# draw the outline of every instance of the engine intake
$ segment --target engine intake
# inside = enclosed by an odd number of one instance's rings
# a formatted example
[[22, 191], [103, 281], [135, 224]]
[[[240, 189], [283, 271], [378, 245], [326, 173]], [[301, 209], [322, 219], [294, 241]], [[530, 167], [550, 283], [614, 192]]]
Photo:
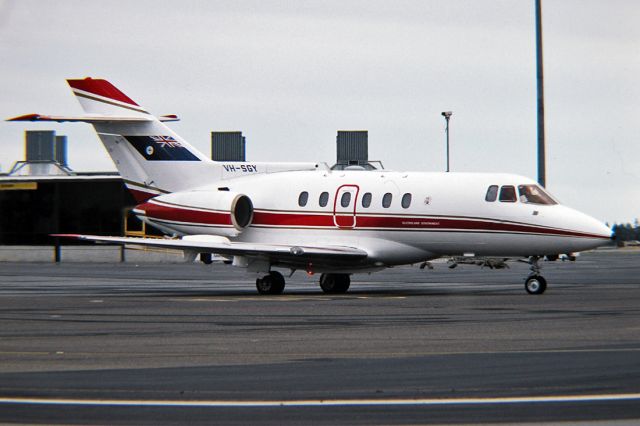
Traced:
[[238, 235], [251, 225], [254, 215], [254, 208], [251, 199], [246, 195], [228, 191], [208, 191], [191, 191], [179, 192], [158, 196], [136, 207], [135, 211], [142, 219], [163, 230], [184, 235], [193, 234], [201, 234], [216, 235], [228, 237]]
[[230, 211], [232, 222], [235, 228], [242, 231], [252, 223], [254, 210], [253, 205], [249, 197], [243, 194], [238, 194], [233, 200]]

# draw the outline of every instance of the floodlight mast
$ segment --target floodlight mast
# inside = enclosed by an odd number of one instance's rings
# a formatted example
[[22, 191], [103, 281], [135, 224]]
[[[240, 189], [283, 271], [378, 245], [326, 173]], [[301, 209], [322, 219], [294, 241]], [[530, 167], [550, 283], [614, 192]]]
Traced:
[[452, 111], [445, 111], [440, 114], [445, 117], [446, 123], [446, 172], [450, 172], [450, 155], [449, 134], [450, 136], [449, 129], [449, 122], [450, 118], [452, 115]]
[[546, 187], [546, 172], [545, 149], [545, 128], [544, 105], [544, 88], [543, 65], [542, 25], [541, 6], [541, 0], [535, 0], [536, 39], [536, 60], [537, 82], [537, 146], [538, 168], [538, 182], [542, 187]]

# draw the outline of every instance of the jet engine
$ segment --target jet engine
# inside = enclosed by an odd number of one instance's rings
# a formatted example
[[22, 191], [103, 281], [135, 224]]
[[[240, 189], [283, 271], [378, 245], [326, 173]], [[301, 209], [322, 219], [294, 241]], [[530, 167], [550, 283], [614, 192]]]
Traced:
[[253, 221], [254, 208], [251, 199], [246, 195], [229, 191], [206, 191], [186, 191], [162, 195], [154, 198], [136, 207], [134, 211], [141, 219], [165, 231], [184, 235], [189, 234], [202, 234], [226, 236], [236, 236], [243, 232]]

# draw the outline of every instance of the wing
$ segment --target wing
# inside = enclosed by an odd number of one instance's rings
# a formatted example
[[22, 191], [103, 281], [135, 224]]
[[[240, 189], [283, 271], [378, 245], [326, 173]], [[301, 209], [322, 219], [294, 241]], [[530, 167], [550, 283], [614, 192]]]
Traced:
[[361, 261], [367, 258], [368, 252], [354, 247], [332, 245], [322, 246], [314, 246], [254, 243], [244, 242], [232, 242], [223, 237], [207, 236], [189, 236], [179, 239], [119, 237], [72, 234], [54, 234], [58, 237], [66, 237], [95, 242], [123, 244], [174, 249], [203, 253], [212, 253], [227, 256], [236, 256], [257, 257], [271, 260], [275, 263], [281, 263], [287, 265], [305, 265], [311, 261], [346, 263]]

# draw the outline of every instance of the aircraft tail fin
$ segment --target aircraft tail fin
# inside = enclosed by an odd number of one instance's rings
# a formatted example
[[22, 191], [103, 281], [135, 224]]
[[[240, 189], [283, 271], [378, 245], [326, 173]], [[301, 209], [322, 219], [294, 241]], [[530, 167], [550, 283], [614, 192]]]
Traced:
[[85, 115], [73, 116], [30, 114], [10, 119], [10, 121], [55, 121], [86, 122], [92, 124], [128, 187], [139, 202], [159, 194], [178, 191], [194, 187], [219, 179], [220, 171], [214, 163], [165, 125], [162, 121], [177, 121], [176, 115], [163, 116], [158, 119], [108, 81], [101, 79], [86, 78], [66, 80], [84, 110]]
[[88, 77], [84, 79], [68, 79], [67, 82], [83, 108], [89, 114], [97, 114], [116, 115], [120, 114], [124, 111], [134, 116], [143, 115], [150, 115], [147, 111], [108, 81], [103, 79], [95, 79]]

